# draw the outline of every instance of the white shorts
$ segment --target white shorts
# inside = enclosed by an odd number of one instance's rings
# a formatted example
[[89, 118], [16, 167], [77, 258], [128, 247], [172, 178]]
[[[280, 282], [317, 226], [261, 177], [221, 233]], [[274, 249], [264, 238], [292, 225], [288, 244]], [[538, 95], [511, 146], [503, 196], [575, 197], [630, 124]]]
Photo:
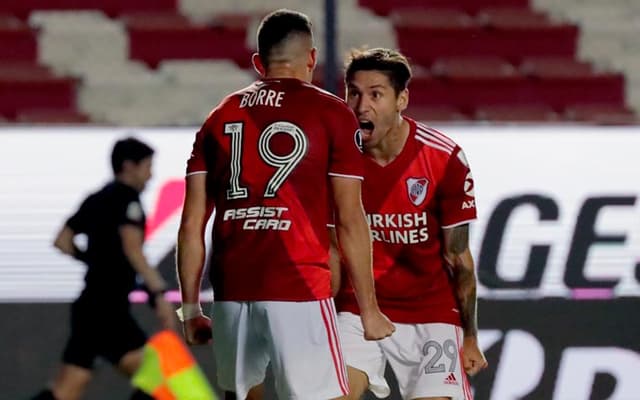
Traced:
[[267, 366], [271, 365], [275, 383], [275, 390], [279, 399], [325, 400], [342, 396], [348, 393], [347, 375], [337, 330], [336, 315], [333, 298], [318, 301], [298, 302], [266, 301], [254, 302], [234, 302], [226, 301], [214, 302], [212, 309], [213, 341], [218, 383], [223, 390], [235, 392], [238, 399], [245, 399], [250, 388], [263, 382]]
[[425, 397], [449, 397], [454, 400], [472, 400], [472, 394], [467, 377], [463, 370], [461, 356], [463, 336], [462, 329], [454, 325], [441, 323], [415, 324], [407, 324], [395, 323], [396, 330], [393, 335], [380, 341], [368, 341], [364, 339], [364, 330], [359, 316], [348, 312], [342, 312], [337, 316], [346, 364], [367, 374], [369, 381], [369, 388], [378, 398], [386, 398], [391, 392], [384, 376], [385, 368], [387, 361], [394, 372], [403, 399], [413, 399]]

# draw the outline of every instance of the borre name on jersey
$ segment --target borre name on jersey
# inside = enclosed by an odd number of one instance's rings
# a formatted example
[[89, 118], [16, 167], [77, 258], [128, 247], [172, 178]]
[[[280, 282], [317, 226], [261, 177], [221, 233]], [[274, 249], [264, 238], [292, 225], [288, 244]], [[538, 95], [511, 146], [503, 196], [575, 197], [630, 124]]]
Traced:
[[281, 91], [277, 91], [269, 89], [260, 89], [260, 90], [249, 92], [243, 94], [240, 103], [239, 108], [259, 106], [265, 106], [276, 107], [280, 108], [286, 92]]

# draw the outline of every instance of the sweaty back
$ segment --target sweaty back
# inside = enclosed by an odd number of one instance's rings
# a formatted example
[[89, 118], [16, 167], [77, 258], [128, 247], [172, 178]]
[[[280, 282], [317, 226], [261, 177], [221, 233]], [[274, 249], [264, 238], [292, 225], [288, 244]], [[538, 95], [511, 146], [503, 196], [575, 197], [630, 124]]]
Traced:
[[241, 301], [274, 300], [303, 301], [330, 297], [330, 272], [328, 268], [328, 237], [327, 228], [329, 176], [334, 175], [360, 179], [362, 175], [362, 157], [355, 140], [358, 128], [357, 119], [342, 100], [298, 79], [265, 79], [227, 97], [212, 113], [196, 136], [192, 155], [188, 162], [187, 174], [207, 173], [207, 195], [215, 201], [216, 213], [213, 232], [213, 247], [210, 273], [216, 299]]

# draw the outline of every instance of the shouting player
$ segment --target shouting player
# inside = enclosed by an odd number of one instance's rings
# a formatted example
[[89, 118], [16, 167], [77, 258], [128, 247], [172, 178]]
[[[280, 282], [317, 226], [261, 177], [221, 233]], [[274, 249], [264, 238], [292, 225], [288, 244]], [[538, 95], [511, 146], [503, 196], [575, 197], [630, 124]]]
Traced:
[[213, 342], [219, 386], [240, 398], [253, 397], [269, 363], [273, 369], [278, 398], [323, 399], [336, 398], [349, 392], [335, 317], [335, 309], [331, 294], [328, 258], [329, 240], [326, 224], [330, 186], [337, 217], [336, 230], [355, 291], [365, 338], [381, 339], [393, 333], [393, 324], [379, 311], [373, 286], [370, 233], [361, 203], [362, 156], [357, 146], [359, 139], [358, 123], [353, 113], [342, 100], [309, 84], [317, 60], [310, 21], [304, 14], [281, 9], [265, 17], [258, 28], [258, 52], [252, 59], [262, 78], [252, 85], [228, 96], [215, 108], [197, 134], [187, 169], [187, 189], [178, 241], [178, 270], [183, 304], [181, 309], [186, 339], [191, 343], [206, 342], [211, 322], [202, 315], [198, 298], [204, 262], [204, 228], [214, 205], [216, 209], [210, 276], [214, 291], [213, 318]]
[[367, 342], [363, 336], [363, 328], [358, 317], [361, 312], [349, 281], [344, 278], [336, 300], [339, 316], [339, 324], [351, 388], [349, 399], [358, 399], [368, 388], [378, 397], [385, 397], [391, 392], [384, 377], [385, 365], [389, 363], [396, 375], [403, 399], [441, 399], [470, 400], [472, 394], [465, 374], [473, 375], [488, 365], [477, 343], [476, 300], [476, 286], [473, 260], [468, 247], [468, 225], [476, 216], [472, 176], [464, 153], [456, 143], [442, 133], [402, 115], [409, 101], [408, 83], [411, 76], [411, 69], [405, 57], [395, 51], [385, 48], [354, 52], [346, 67], [347, 103], [355, 112], [360, 124], [365, 155], [365, 177], [363, 185], [363, 201], [372, 232], [375, 285], [381, 310], [392, 320], [397, 330], [391, 337], [378, 342]]

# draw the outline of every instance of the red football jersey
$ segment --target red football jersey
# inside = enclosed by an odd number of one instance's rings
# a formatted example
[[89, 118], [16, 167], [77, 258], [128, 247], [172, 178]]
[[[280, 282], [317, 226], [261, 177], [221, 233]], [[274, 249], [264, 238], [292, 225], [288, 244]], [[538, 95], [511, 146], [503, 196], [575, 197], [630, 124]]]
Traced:
[[[363, 185], [363, 202], [370, 224], [373, 242], [373, 259], [377, 298], [382, 311], [395, 323], [424, 323], [439, 322], [460, 325], [460, 317], [449, 269], [442, 254], [442, 229], [468, 223], [476, 218], [476, 213], [472, 175], [462, 149], [444, 134], [405, 117], [410, 125], [410, 134], [402, 151], [391, 163], [383, 167], [370, 158], [365, 157], [365, 179]], [[343, 276], [343, 284], [337, 299], [338, 310], [359, 313], [357, 303], [347, 278]]]
[[210, 115], [196, 136], [192, 154], [187, 166], [187, 174], [207, 173], [208, 196], [215, 201], [216, 213], [213, 231], [213, 245], [210, 274], [216, 300], [249, 301], [271, 300], [288, 301], [306, 301], [330, 297], [330, 271], [328, 267], [328, 234], [326, 226], [329, 176], [334, 175], [363, 179], [363, 157], [357, 145], [358, 123], [354, 114], [342, 100], [314, 86], [295, 79], [265, 79], [227, 97]]

